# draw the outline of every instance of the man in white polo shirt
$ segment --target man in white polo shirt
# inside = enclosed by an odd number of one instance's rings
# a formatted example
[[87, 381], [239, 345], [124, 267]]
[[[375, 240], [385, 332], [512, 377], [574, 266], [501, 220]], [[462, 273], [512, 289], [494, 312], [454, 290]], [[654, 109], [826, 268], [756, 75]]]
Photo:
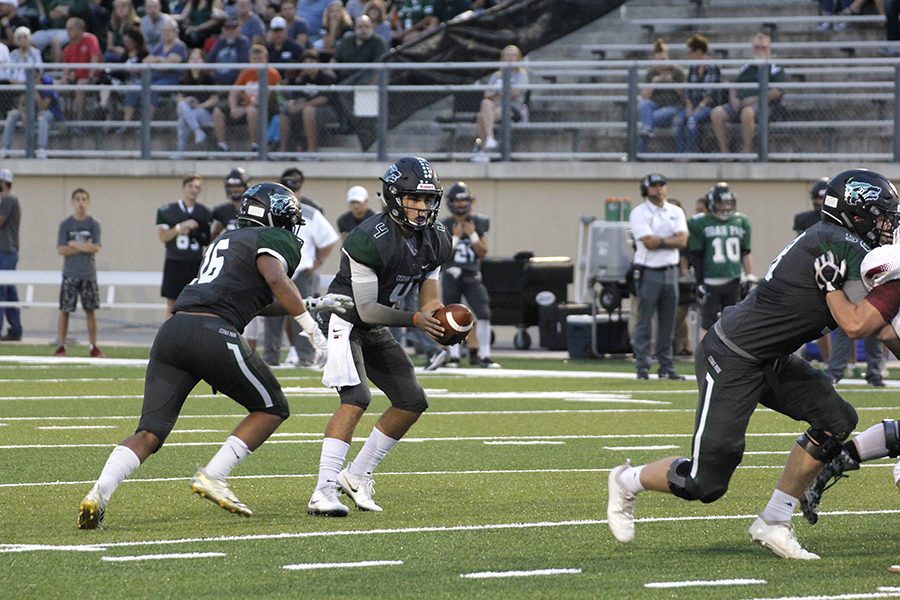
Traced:
[[634, 261], [636, 294], [638, 303], [638, 316], [634, 336], [634, 352], [638, 379], [648, 379], [651, 357], [652, 318], [657, 314], [658, 326], [656, 344], [656, 357], [659, 364], [658, 375], [660, 379], [685, 379], [674, 370], [672, 344], [678, 300], [679, 249], [686, 246], [688, 235], [686, 219], [682, 209], [666, 201], [666, 177], [653, 173], [644, 177], [640, 185], [641, 196], [645, 201], [633, 209], [630, 215], [630, 224], [636, 247]]

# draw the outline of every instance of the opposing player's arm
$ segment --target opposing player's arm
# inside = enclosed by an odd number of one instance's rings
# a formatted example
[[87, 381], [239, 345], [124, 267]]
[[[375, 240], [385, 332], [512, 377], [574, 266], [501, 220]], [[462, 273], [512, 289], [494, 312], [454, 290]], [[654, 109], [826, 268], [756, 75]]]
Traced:
[[868, 337], [874, 335], [880, 331], [886, 323], [879, 311], [865, 298], [858, 303], [852, 303], [842, 289], [826, 294], [826, 300], [830, 311], [838, 325], [849, 337], [856, 339]]
[[895, 329], [892, 324], [887, 324], [878, 332], [877, 337], [880, 341], [882, 341], [895, 356], [900, 356], [900, 339]]

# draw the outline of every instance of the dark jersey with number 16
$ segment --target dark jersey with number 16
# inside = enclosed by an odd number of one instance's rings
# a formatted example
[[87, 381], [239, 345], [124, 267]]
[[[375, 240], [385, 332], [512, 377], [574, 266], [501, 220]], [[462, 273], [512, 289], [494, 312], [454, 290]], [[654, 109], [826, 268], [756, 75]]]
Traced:
[[[378, 303], [387, 306], [396, 306], [413, 287], [419, 285], [425, 274], [437, 268], [450, 258], [452, 250], [450, 234], [440, 222], [435, 223], [435, 227], [415, 232], [411, 238], [403, 237], [400, 226], [385, 212], [368, 219], [351, 231], [344, 243], [339, 271], [329, 288], [329, 292], [352, 296], [351, 272], [350, 259], [371, 268], [378, 276]], [[372, 325], [363, 323], [355, 307], [340, 317], [364, 329], [370, 329]]]
[[755, 289], [739, 304], [725, 309], [720, 320], [721, 327], [726, 337], [741, 349], [758, 359], [765, 360], [790, 354], [803, 344], [819, 337], [837, 326], [827, 306], [824, 293], [816, 283], [814, 261], [823, 253], [832, 251], [838, 264], [846, 259], [846, 282], [843, 288], [853, 302], [857, 301], [865, 295], [860, 276], [860, 265], [869, 248], [860, 238], [840, 226], [820, 222], [803, 232], [784, 248], [772, 263], [766, 275]]
[[240, 331], [265, 307], [273, 302], [274, 297], [264, 278], [257, 269], [256, 260], [260, 254], [267, 254], [279, 259], [288, 274], [292, 274], [300, 263], [300, 250], [296, 239], [291, 232], [283, 228], [265, 227], [249, 227], [226, 232], [210, 245], [205, 254], [198, 275], [179, 295], [174, 306], [174, 311], [209, 312], [222, 317]]

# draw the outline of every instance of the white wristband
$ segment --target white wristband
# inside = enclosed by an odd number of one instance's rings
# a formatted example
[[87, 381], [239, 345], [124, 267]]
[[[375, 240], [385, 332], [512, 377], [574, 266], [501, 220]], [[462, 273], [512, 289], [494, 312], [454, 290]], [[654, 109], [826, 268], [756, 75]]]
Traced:
[[308, 335], [312, 336], [317, 327], [316, 323], [309, 312], [306, 311], [293, 317], [294, 319]]
[[480, 239], [480, 237], [477, 232], [472, 232], [468, 237], [468, 238], [472, 244], [477, 243]]
[[452, 236], [452, 247], [454, 247], [455, 248], [461, 240], [462, 239], [458, 236]]

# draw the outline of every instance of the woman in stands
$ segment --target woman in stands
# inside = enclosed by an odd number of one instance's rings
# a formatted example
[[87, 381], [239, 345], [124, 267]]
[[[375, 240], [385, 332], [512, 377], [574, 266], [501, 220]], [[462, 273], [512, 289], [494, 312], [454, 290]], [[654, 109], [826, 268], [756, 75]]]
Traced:
[[[472, 157], [473, 162], [489, 162], [490, 158], [486, 153], [497, 149], [499, 145], [494, 136], [494, 124], [502, 118], [502, 101], [503, 69], [499, 69], [490, 76], [488, 85], [492, 88], [486, 91], [476, 118], [477, 127], [476, 154]], [[520, 64], [512, 68], [511, 81], [511, 93], [510, 106], [512, 120], [516, 122], [528, 122], [528, 111], [525, 88], [528, 84], [528, 75], [526, 69]], [[501, 51], [500, 60], [505, 62], [520, 63], [523, 59], [522, 51], [516, 45], [508, 45]]]

